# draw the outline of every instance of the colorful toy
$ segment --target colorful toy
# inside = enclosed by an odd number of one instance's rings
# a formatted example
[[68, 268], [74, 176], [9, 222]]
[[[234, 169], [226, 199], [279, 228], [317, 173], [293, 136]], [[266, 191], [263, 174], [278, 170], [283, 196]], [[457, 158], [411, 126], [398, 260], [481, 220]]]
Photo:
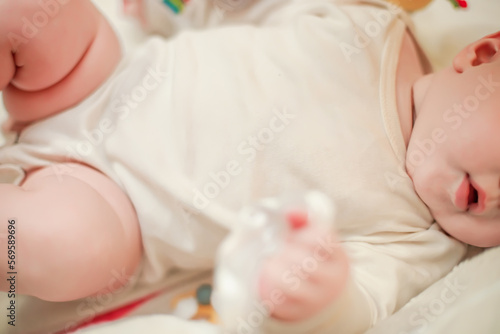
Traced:
[[457, 8], [468, 8], [468, 6], [467, 1], [463, 0], [450, 0], [456, 9]]
[[[397, 5], [410, 12], [422, 9], [428, 5], [432, 0], [387, 0]], [[190, 0], [160, 0], [175, 13], [177, 14], [181, 13], [189, 1]], [[466, 0], [447, 0], [457, 9], [464, 9], [468, 8], [468, 4]], [[125, 3], [143, 3], [143, 0], [124, 0]]]
[[164, 3], [169, 7], [176, 13], [178, 13], [182, 12], [183, 8], [184, 8], [185, 4], [189, 2], [189, 0], [163, 0], [163, 4]]
[[219, 323], [218, 317], [211, 303], [212, 287], [210, 284], [204, 284], [199, 286], [196, 291], [191, 291], [177, 296], [171, 301], [170, 306], [177, 315], [183, 315], [188, 320], [203, 320], [215, 324]]
[[[387, 0], [389, 1], [396, 4], [400, 6], [404, 9], [408, 11], [414, 11], [419, 10], [427, 6], [432, 0]], [[455, 8], [460, 9], [464, 9], [468, 8], [468, 5], [466, 0], [449, 0]]]
[[[408, 11], [414, 11], [419, 10], [427, 6], [432, 0], [387, 0], [399, 6]], [[156, 0], [161, 2], [171, 9], [174, 13], [178, 14], [182, 12], [185, 6], [188, 4], [189, 0]], [[464, 9], [468, 8], [468, 4], [466, 0], [447, 0], [457, 9]], [[134, 3], [140, 6], [144, 5], [144, 0], [124, 0], [125, 5]]]

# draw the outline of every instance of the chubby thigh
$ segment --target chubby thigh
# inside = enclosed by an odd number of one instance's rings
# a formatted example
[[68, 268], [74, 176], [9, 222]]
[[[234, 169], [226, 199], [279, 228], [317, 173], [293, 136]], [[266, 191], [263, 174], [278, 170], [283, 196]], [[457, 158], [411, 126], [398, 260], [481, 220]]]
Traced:
[[[16, 227], [17, 252], [21, 258], [14, 266], [18, 276], [23, 278], [17, 284], [17, 293], [30, 295], [49, 301], [67, 301], [90, 296], [98, 293], [107, 286], [110, 280], [116, 272], [125, 272], [132, 277], [141, 258], [141, 236], [138, 222], [133, 206], [126, 196], [114, 182], [93, 168], [77, 163], [56, 164], [30, 172], [21, 186], [2, 184], [0, 188], [0, 196], [8, 209], [1, 211], [2, 218], [1, 235], [8, 235], [8, 222], [15, 221]], [[0, 265], [3, 273], [8, 271], [6, 259]], [[6, 283], [2, 281], [0, 288], [3, 292], [9, 289]], [[1, 238], [2, 244], [7, 242], [6, 238]]]

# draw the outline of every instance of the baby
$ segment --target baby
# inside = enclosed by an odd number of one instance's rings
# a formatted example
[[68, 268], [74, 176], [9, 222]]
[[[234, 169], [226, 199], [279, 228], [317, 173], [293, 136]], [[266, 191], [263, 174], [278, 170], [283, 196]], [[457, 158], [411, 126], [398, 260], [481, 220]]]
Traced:
[[[298, 229], [280, 253], [266, 262], [260, 275], [260, 294], [271, 314], [262, 330], [266, 332], [309, 333], [323, 332], [360, 333], [390, 314], [450, 270], [463, 256], [466, 243], [486, 248], [500, 244], [500, 152], [497, 148], [500, 96], [500, 32], [475, 41], [456, 56], [452, 66], [433, 74], [413, 36], [407, 15], [379, 0], [248, 0], [243, 7], [222, 11], [216, 1], [190, 0], [182, 18], [200, 30], [187, 30], [170, 39], [153, 38], [129, 56], [123, 58], [117, 37], [105, 19], [88, 0], [9, 0], [0, 2], [0, 87], [10, 120], [7, 144], [0, 151], [1, 237], [1, 248], [14, 247], [0, 259], [0, 273], [18, 272], [18, 292], [50, 301], [69, 301], [99, 293], [118, 271], [151, 284], [182, 270], [212, 269], [217, 247], [237, 221], [238, 210], [260, 198], [313, 189], [324, 191], [337, 205], [336, 232], [330, 236], [310, 228]], [[304, 258], [316, 258], [317, 268], [308, 271]], [[6, 280], [0, 280], [0, 290], [8, 291]]]

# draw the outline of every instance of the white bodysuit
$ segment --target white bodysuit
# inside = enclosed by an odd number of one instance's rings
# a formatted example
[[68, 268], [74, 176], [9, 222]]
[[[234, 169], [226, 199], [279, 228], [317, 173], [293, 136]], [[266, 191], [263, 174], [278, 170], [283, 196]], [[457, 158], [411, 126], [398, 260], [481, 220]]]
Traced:
[[[334, 200], [338, 210], [336, 224], [344, 247], [351, 259], [353, 282], [371, 312], [364, 328], [391, 314], [418, 293], [448, 272], [463, 256], [464, 246], [444, 234], [433, 220], [427, 207], [418, 197], [405, 170], [405, 146], [397, 112], [395, 79], [400, 48], [408, 22], [405, 15], [378, 1], [285, 0], [261, 1], [235, 12], [210, 12], [208, 1], [201, 0], [191, 5], [200, 22], [211, 22], [218, 15], [226, 26], [238, 23], [236, 27], [185, 31], [170, 39], [153, 38], [121, 63], [111, 78], [83, 102], [69, 110], [31, 125], [0, 150], [0, 180], [19, 183], [28, 169], [70, 160], [81, 161], [99, 170], [114, 180], [132, 200], [140, 221], [145, 253], [140, 279], [143, 283], [152, 284], [163, 279], [174, 269], [209, 269], [213, 267], [217, 247], [235, 223], [239, 209], [261, 198], [310, 189], [320, 190]], [[284, 331], [312, 333], [320, 328], [310, 322], [306, 327], [295, 326]], [[72, 173], [69, 168], [58, 173]]]

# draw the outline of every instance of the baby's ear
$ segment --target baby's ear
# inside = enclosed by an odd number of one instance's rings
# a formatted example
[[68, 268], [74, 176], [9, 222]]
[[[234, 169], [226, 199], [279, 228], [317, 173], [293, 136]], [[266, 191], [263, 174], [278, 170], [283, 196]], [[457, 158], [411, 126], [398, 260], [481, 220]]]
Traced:
[[499, 54], [500, 50], [500, 31], [499, 31], [490, 35], [486, 36], [467, 46], [454, 58], [453, 65], [454, 69], [459, 73], [462, 73], [468, 69], [483, 64], [491, 62], [493, 58]]
[[500, 39], [500, 31], [496, 32], [492, 34], [485, 37], [483, 38], [493, 38]]

